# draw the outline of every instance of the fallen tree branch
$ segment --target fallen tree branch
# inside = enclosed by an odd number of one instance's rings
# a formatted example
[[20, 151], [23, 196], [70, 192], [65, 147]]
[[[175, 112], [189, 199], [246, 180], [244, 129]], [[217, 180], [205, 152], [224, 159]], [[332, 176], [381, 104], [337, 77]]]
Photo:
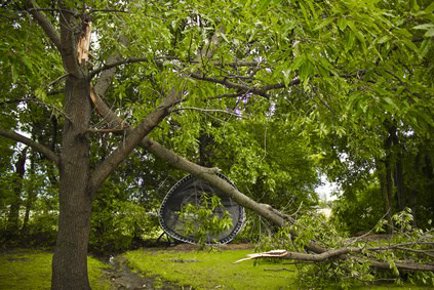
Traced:
[[[234, 263], [239, 263], [245, 261], [255, 259], [286, 259], [311, 262], [322, 262], [344, 257], [349, 254], [364, 253], [366, 258], [366, 253], [373, 251], [388, 251], [396, 249], [401, 249], [399, 244], [394, 245], [368, 248], [362, 247], [344, 247], [327, 251], [319, 254], [313, 254], [289, 251], [285, 250], [275, 250], [259, 253], [248, 254], [246, 258], [239, 259]], [[434, 264], [420, 263], [412, 261], [395, 261], [394, 264], [398, 270], [409, 271], [434, 271]], [[388, 270], [392, 269], [390, 263], [376, 260], [369, 257], [368, 262], [371, 267]], [[408, 244], [419, 244], [417, 243], [405, 243]]]
[[[240, 205], [250, 209], [280, 227], [295, 223], [295, 219], [291, 216], [284, 214], [268, 205], [258, 203], [253, 200], [239, 191], [226, 181], [219, 177], [216, 173], [217, 169], [202, 167], [192, 162], [179, 155], [153, 140], [148, 137], [144, 137], [140, 142], [141, 145], [156, 156], [167, 162], [174, 167], [199, 177], [218, 189], [230, 197]], [[288, 259], [305, 262], [305, 261], [317, 263], [333, 259], [343, 259], [350, 254], [361, 255], [368, 251], [374, 252], [398, 249], [398, 244], [396, 248], [388, 247], [378, 247], [367, 249], [364, 247], [345, 247], [329, 250], [323, 247], [314, 241], [309, 241], [305, 247], [308, 252], [291, 252], [286, 250], [254, 254], [250, 255], [248, 258], [239, 260], [238, 262], [246, 260], [262, 258], [269, 258]], [[102, 118], [115, 128], [127, 128], [128, 124], [114, 113], [100, 97], [104, 94], [107, 88], [108, 82], [104, 82], [103, 89], [97, 91], [101, 93], [91, 93], [91, 98], [97, 112]], [[200, 75], [197, 75], [198, 79], [219, 83], [229, 88], [237, 89], [239, 94], [243, 90], [253, 93], [265, 95], [267, 90], [280, 89], [286, 87], [282, 84], [267, 85], [261, 88], [255, 88], [256, 91], [252, 91], [252, 88], [245, 86], [240, 87], [238, 84], [223, 80], [207, 79]], [[414, 271], [434, 271], [434, 265], [411, 262], [398, 261], [394, 264], [399, 270]], [[380, 261], [363, 256], [359, 256], [361, 260], [360, 261], [368, 259], [371, 267], [390, 270], [392, 266], [387, 262]], [[108, 80], [114, 72], [115, 65], [103, 71], [102, 76], [105, 72], [103, 79]], [[296, 85], [300, 83], [300, 79], [296, 78], [288, 85]], [[291, 229], [290, 233], [293, 238], [298, 234]], [[114, 64], [119, 63], [119, 58], [114, 59]], [[399, 247], [409, 246], [407, 244], [400, 244]], [[127, 135], [131, 133], [131, 129], [126, 130]]]
[[[311, 241], [306, 244], [305, 249], [309, 252], [294, 252], [283, 250], [249, 255], [248, 258], [238, 260], [237, 262], [254, 259], [268, 258], [287, 259], [304, 262], [319, 263], [335, 259], [346, 259], [349, 255], [354, 256], [359, 263], [363, 263], [368, 262], [371, 268], [388, 270], [389, 271], [395, 268], [401, 271], [434, 271], [434, 264], [425, 264], [412, 261], [394, 261], [393, 264], [379, 260], [366, 254], [367, 251], [373, 253], [381, 251], [402, 250], [402, 247], [413, 245], [425, 245], [431, 242], [407, 243], [403, 243], [389, 246], [368, 248], [364, 247], [352, 247], [348, 246], [336, 249], [326, 249], [315, 241]], [[242, 193], [226, 181], [215, 174], [217, 170], [200, 166], [186, 159], [153, 140], [148, 137], [144, 137], [140, 143], [143, 147], [156, 156], [167, 162], [174, 167], [199, 177], [226, 194], [243, 207], [250, 209], [280, 227], [296, 223], [293, 217], [280, 212], [269, 205], [258, 203]], [[91, 99], [94, 103], [96, 110], [104, 119], [115, 126], [128, 126], [124, 120], [116, 115], [97, 94]], [[297, 237], [297, 232], [290, 230], [292, 238]], [[279, 88], [278, 84], [272, 88]]]

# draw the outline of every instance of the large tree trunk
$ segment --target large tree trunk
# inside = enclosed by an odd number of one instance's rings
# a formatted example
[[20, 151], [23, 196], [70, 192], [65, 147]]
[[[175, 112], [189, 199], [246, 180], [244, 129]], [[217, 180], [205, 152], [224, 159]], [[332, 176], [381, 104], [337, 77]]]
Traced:
[[53, 259], [52, 289], [90, 289], [87, 273], [87, 250], [89, 237], [91, 210], [91, 194], [88, 188], [88, 183], [90, 174], [89, 161], [89, 141], [86, 136], [86, 131], [90, 120], [91, 108], [89, 98], [89, 84], [87, 80], [68, 76], [65, 92], [65, 112], [68, 117], [63, 128], [62, 148], [60, 169], [59, 224], [56, 247]]

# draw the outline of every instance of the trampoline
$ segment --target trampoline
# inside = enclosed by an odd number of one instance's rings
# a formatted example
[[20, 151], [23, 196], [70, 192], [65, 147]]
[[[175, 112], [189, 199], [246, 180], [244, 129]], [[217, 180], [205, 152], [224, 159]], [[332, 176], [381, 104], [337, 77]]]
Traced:
[[[220, 202], [217, 207], [213, 208], [212, 217], [223, 218], [230, 218], [232, 222], [230, 228], [216, 232], [210, 231], [206, 233], [205, 244], [225, 244], [231, 242], [241, 230], [245, 221], [245, 213], [244, 208], [225, 195], [219, 190], [213, 187], [203, 180], [192, 175], [188, 175], [178, 181], [169, 191], [166, 195], [161, 205], [159, 213], [159, 222], [166, 234], [176, 240], [187, 243], [195, 244], [204, 241], [199, 241], [197, 235], [191, 231], [191, 222], [202, 222], [199, 220], [193, 220], [187, 221], [184, 209], [189, 206], [198, 207], [203, 206], [214, 196], [219, 196]], [[235, 186], [227, 177], [222, 174], [218, 173], [219, 177], [225, 180], [235, 188]]]

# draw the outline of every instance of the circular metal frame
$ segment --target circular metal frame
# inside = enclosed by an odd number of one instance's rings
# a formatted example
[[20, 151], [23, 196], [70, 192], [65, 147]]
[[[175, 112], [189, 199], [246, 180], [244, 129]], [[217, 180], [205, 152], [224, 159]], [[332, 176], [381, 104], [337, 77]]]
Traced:
[[[216, 244], [214, 243], [225, 244], [231, 242], [243, 227], [245, 220], [245, 213], [244, 208], [239, 205], [220, 191], [210, 185], [205, 181], [192, 175], [187, 175], [176, 183], [167, 193], [161, 205], [159, 212], [159, 222], [164, 231], [171, 237], [182, 242], [194, 244], [198, 243], [194, 236], [183, 233], [183, 225], [179, 218], [179, 213], [184, 205], [190, 203], [195, 205], [199, 204], [202, 197], [205, 193], [209, 196], [216, 195], [220, 198], [224, 209], [228, 211], [232, 219], [232, 227], [215, 235], [208, 234], [206, 244]], [[236, 186], [223, 174], [217, 173], [218, 176], [226, 181], [236, 188]], [[217, 209], [215, 214], [218, 214]]]

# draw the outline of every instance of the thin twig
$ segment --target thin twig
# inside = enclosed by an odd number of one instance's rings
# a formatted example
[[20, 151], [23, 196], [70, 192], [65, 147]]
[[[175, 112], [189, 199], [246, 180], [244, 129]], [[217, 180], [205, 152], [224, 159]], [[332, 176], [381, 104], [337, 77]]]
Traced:
[[110, 9], [95, 9], [91, 8], [89, 13], [87, 14], [91, 14], [96, 12], [111, 13], [128, 13], [130, 12], [126, 10]]
[[48, 84], [47, 86], [51, 86], [60, 81], [64, 79], [69, 76], [69, 73], [68, 73], [66, 74], [65, 74], [57, 78], [49, 83]]
[[235, 93], [228, 93], [215, 96], [207, 98], [208, 100], [217, 99], [230, 98], [234, 98], [239, 97], [246, 94], [245, 92], [237, 92]]
[[94, 69], [94, 70], [89, 73], [89, 78], [91, 78], [100, 73], [106, 70], [122, 65], [130, 64], [134, 63], [145, 62], [149, 61], [149, 59], [144, 57], [142, 58], [131, 58], [125, 59], [118, 61], [113, 62], [109, 64], [103, 65], [102, 67]]
[[129, 129], [129, 127], [124, 127], [126, 128], [101, 128], [103, 129], [91, 128], [87, 129], [87, 132], [96, 133], [116, 133], [123, 132]]
[[187, 110], [203, 112], [212, 113], [222, 113], [237, 117], [238, 118], [244, 118], [244, 117], [235, 113], [229, 112], [225, 110], [219, 109], [210, 109], [195, 107], [179, 107], [181, 108], [172, 109], [171, 112], [175, 112]]
[[[375, 226], [372, 228], [366, 233], [362, 235], [351, 240], [352, 239], [348, 240], [351, 241], [346, 245], [348, 246], [352, 245], [362, 239], [370, 235], [375, 230]], [[379, 221], [383, 220], [385, 217], [389, 215], [390, 209], [388, 209], [386, 213], [379, 219]]]

